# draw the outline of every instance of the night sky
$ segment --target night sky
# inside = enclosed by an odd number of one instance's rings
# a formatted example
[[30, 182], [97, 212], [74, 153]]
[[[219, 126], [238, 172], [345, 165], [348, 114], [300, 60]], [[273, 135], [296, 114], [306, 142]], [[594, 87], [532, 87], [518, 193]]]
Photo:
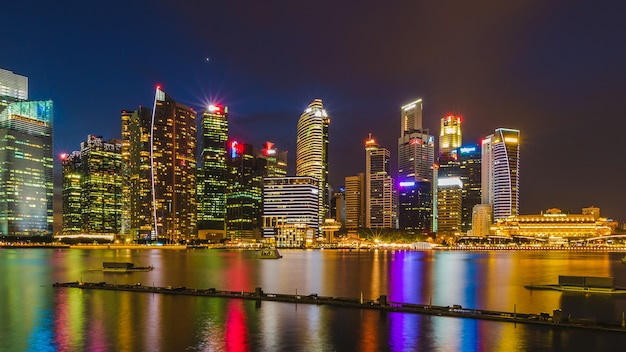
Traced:
[[370, 131], [382, 147], [390, 149], [395, 170], [401, 106], [417, 98], [424, 98], [424, 127], [438, 136], [440, 117], [451, 112], [463, 116], [463, 143], [475, 143], [498, 127], [521, 129], [521, 214], [533, 214], [555, 206], [578, 214], [583, 206], [600, 206], [602, 215], [623, 222], [626, 218], [624, 199], [626, 108], [626, 2], [618, 1], [374, 1], [202, 1], [8, 1], [2, 4], [0, 67], [29, 77], [29, 99], [53, 99], [55, 104], [54, 141], [55, 155], [77, 149], [89, 133], [107, 138], [120, 138], [120, 110], [152, 105], [155, 84], [160, 84], [173, 99], [199, 110], [211, 101], [229, 106], [230, 136], [259, 147], [265, 140], [274, 141], [279, 149], [288, 150], [291, 173], [294, 168], [296, 123], [309, 101], [321, 97], [331, 118], [330, 135], [330, 177], [333, 187], [343, 185], [343, 177], [361, 172], [365, 167], [364, 141]]

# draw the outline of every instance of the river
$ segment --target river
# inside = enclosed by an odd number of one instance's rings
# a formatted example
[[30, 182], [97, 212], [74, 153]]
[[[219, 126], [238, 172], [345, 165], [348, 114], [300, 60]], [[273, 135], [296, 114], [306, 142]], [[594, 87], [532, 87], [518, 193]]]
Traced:
[[[54, 282], [80, 281], [119, 283], [246, 291], [261, 287], [265, 293], [316, 294], [323, 296], [376, 298], [386, 294], [389, 301], [451, 306], [455, 304], [470, 308], [531, 313], [550, 312], [557, 307], [572, 318], [620, 321], [626, 308], [626, 296], [594, 295], [528, 290], [523, 285], [558, 282], [558, 275], [613, 276], [617, 286], [626, 287], [626, 266], [620, 262], [621, 253], [560, 251], [382, 251], [282, 250], [283, 259], [261, 261], [253, 251], [204, 249], [186, 250], [142, 249], [0, 249], [0, 351], [393, 351], [583, 351], [610, 350], [626, 345], [626, 333], [603, 332], [455, 318], [308, 305], [143, 293], [52, 288]], [[87, 270], [102, 266], [102, 261], [128, 261], [140, 266], [154, 265], [154, 271], [122, 274]]]

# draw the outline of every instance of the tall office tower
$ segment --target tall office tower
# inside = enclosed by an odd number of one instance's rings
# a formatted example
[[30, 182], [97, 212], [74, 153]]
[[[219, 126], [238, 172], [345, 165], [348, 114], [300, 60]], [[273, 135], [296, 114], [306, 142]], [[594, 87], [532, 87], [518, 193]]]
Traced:
[[0, 105], [0, 235], [7, 236], [51, 236], [53, 231], [53, 172], [52, 141], [53, 101], [14, 101], [10, 98]]
[[12, 101], [28, 100], [28, 77], [13, 73], [12, 71], [6, 70], [0, 68], [0, 101], [4, 100], [6, 102], [7, 100]]
[[454, 149], [461, 147], [462, 143], [461, 124], [461, 116], [447, 115], [441, 119], [440, 137], [439, 144], [439, 155], [449, 154]]
[[323, 106], [321, 99], [314, 99], [301, 115], [298, 122], [297, 127], [296, 164], [296, 175], [313, 177], [319, 179], [319, 224], [324, 224], [324, 218], [328, 215], [330, 188], [328, 181], [328, 160], [329, 128], [330, 120]]
[[491, 205], [493, 214], [493, 221], [512, 215], [519, 215], [519, 158], [520, 148], [519, 144], [520, 130], [500, 128], [495, 130], [494, 134], [487, 136], [482, 140], [481, 151], [482, 161], [481, 165], [482, 191], [482, 203]]
[[[401, 107], [401, 134], [398, 140], [398, 180], [407, 184], [413, 183], [412, 187], [419, 186], [416, 191], [420, 196], [409, 196], [414, 191], [404, 188], [405, 196], [402, 200], [404, 204], [399, 209], [400, 227], [405, 230], [420, 229], [424, 232], [430, 232], [433, 226], [434, 198], [433, 190], [436, 188], [433, 184], [435, 176], [434, 171], [434, 137], [426, 130], [422, 129], [422, 100], [420, 99]], [[419, 217], [414, 214], [402, 214], [406, 211], [415, 211], [420, 208]], [[411, 223], [407, 221], [419, 221], [419, 223]], [[430, 195], [424, 194], [430, 189]], [[406, 202], [421, 202], [410, 204]], [[431, 184], [426, 186], [425, 182]]]
[[122, 112], [123, 157], [128, 159], [125, 168], [124, 175], [128, 182], [124, 187], [124, 201], [127, 205], [130, 228], [126, 230], [138, 238], [171, 242], [178, 242], [193, 238], [196, 234], [197, 209], [196, 204], [196, 113], [193, 109], [176, 102], [157, 86], [154, 115], [150, 110], [141, 107], [135, 112]]
[[473, 210], [474, 206], [481, 203], [481, 154], [478, 145], [465, 145], [455, 150], [458, 157], [459, 167], [459, 176], [463, 185], [462, 196], [462, 207], [461, 232], [468, 232], [472, 227]]
[[227, 182], [228, 180], [226, 199], [226, 235], [230, 240], [249, 241], [261, 238], [263, 177], [265, 173], [265, 159], [256, 157], [252, 145], [231, 141], [229, 145], [229, 154], [227, 160], [228, 173]]
[[202, 239], [218, 240], [226, 237], [225, 223], [226, 209], [227, 169], [226, 161], [227, 157], [228, 122], [228, 106], [209, 105], [202, 115], [202, 133], [199, 171], [198, 176], [198, 237]]
[[462, 194], [463, 185], [459, 177], [443, 177], [438, 178], [437, 199], [437, 207], [438, 211], [437, 224], [437, 230], [438, 234], [449, 235], [460, 235], [461, 226]]
[[366, 159], [365, 186], [365, 228], [396, 228], [396, 197], [394, 183], [390, 175], [390, 167], [389, 163], [390, 153], [387, 149], [379, 146], [370, 134], [365, 143]]
[[107, 143], [99, 136], [89, 135], [86, 141], [81, 143], [80, 151], [76, 151], [68, 155], [62, 155], [63, 179], [63, 234], [78, 233], [119, 235], [121, 228], [122, 182], [121, 163], [121, 152], [122, 146], [120, 140], [111, 140]]
[[265, 178], [263, 192], [263, 234], [265, 238], [274, 238], [278, 247], [303, 247], [308, 243], [313, 243], [320, 225], [318, 208], [319, 200], [319, 180], [312, 177], [297, 177]]
[[345, 188], [340, 188], [339, 190], [333, 193], [331, 200], [330, 208], [331, 212], [331, 218], [342, 225], [342, 228], [345, 224], [345, 213], [346, 209], [345, 204]]
[[345, 177], [345, 228], [351, 233], [356, 233], [357, 229], [365, 227], [365, 176], [362, 172], [357, 175]]
[[433, 203], [432, 182], [426, 181], [400, 181], [398, 189], [398, 211], [399, 227], [412, 235], [430, 232], [432, 228], [433, 216]]
[[270, 142], [266, 142], [263, 146], [261, 152], [258, 157], [266, 160], [266, 173], [263, 177], [285, 177], [287, 174], [287, 151], [281, 151], [274, 147], [274, 143]]

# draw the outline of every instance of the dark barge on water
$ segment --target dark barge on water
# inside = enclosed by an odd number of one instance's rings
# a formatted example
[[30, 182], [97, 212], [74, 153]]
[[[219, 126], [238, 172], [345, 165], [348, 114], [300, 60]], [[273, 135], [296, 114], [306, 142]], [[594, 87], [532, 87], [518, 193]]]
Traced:
[[626, 288], [618, 287], [615, 286], [615, 281], [613, 277], [572, 276], [568, 276], [560, 275], [558, 279], [558, 284], [534, 284], [526, 285], [525, 288], [532, 290], [553, 290], [565, 292], [577, 292], [589, 294], [598, 294], [619, 295], [626, 294]]
[[560, 309], [555, 309], [552, 314], [542, 312], [537, 314], [498, 311], [464, 308], [460, 305], [441, 306], [394, 302], [388, 301], [387, 296], [382, 294], [377, 300], [366, 300], [362, 298], [351, 298], [320, 296], [315, 293], [307, 295], [270, 293], [265, 293], [259, 286], [252, 292], [218, 290], [214, 288], [202, 289], [179, 286], [168, 286], [164, 287], [150, 286], [145, 286], [140, 283], [132, 284], [112, 284], [104, 282], [76, 282], [56, 283], [52, 286], [56, 288], [71, 288], [136, 292], [197, 296], [260, 301], [269, 301], [289, 303], [324, 305], [339, 307], [363, 309], [371, 309], [388, 312], [396, 312], [475, 319], [541, 325], [558, 327], [577, 328], [621, 332], [626, 332], [626, 322], [608, 322], [594, 321], [592, 325], [586, 322], [582, 323], [575, 320], [564, 317]]
[[142, 266], [136, 267], [133, 263], [127, 262], [103, 262], [102, 268], [93, 268], [88, 270], [93, 271], [98, 271], [119, 273], [138, 272], [144, 272], [153, 270], [155, 268], [152, 266]]

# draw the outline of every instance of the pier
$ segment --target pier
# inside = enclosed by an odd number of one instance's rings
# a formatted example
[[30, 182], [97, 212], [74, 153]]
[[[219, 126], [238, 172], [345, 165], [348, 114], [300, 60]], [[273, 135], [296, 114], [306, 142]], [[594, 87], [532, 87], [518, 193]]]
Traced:
[[576, 328], [620, 332], [626, 332], [625, 322], [610, 322], [579, 320], [563, 316], [561, 310], [555, 309], [552, 314], [544, 312], [535, 314], [486, 310], [465, 308], [460, 305], [441, 306], [395, 302], [389, 302], [386, 295], [381, 295], [378, 299], [374, 300], [359, 298], [352, 298], [321, 296], [315, 293], [305, 295], [273, 293], [265, 293], [259, 286], [253, 291], [232, 291], [218, 290], [214, 288], [202, 289], [179, 286], [145, 286], [139, 283], [133, 284], [112, 284], [104, 282], [76, 282], [56, 283], [52, 286], [56, 288], [70, 288], [162, 294], [252, 300], [257, 301], [270, 301], [297, 304], [323, 305], [348, 308], [377, 310], [385, 312], [396, 312], [475, 319], [504, 322], [541, 325], [563, 328]]

